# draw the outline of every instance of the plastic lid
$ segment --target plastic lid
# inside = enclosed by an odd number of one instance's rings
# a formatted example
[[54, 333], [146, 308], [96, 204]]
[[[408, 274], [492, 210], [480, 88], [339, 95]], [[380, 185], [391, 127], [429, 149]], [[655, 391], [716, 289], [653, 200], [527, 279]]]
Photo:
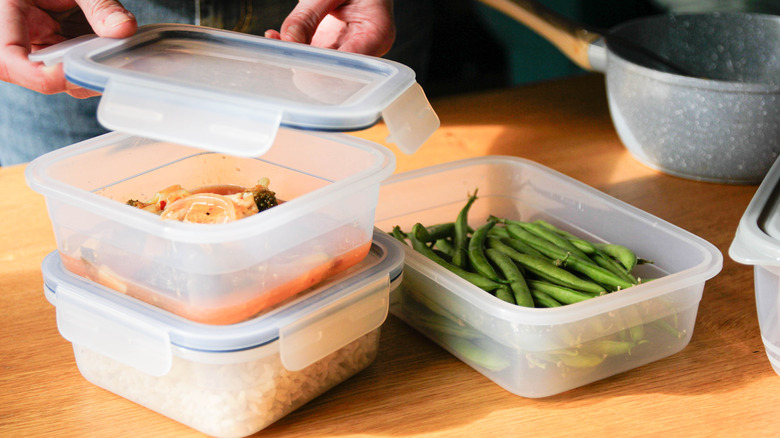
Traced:
[[278, 340], [282, 363], [290, 370], [302, 369], [380, 326], [386, 318], [389, 305], [389, 291], [400, 282], [403, 266], [404, 252], [401, 244], [385, 233], [375, 230], [371, 252], [361, 263], [307, 291], [297, 299], [254, 319], [232, 325], [216, 326], [193, 322], [102, 286], [64, 270], [56, 251], [48, 255], [43, 262], [44, 289], [47, 299], [56, 306], [58, 330], [65, 339], [157, 377], [165, 374], [170, 370], [174, 346], [190, 350], [213, 353], [225, 353], [255, 348]]
[[729, 249], [729, 256], [737, 262], [752, 265], [780, 266], [780, 201], [780, 159], [774, 163], [756, 192], [741, 219], [734, 239]]
[[383, 118], [389, 130], [389, 139], [406, 153], [413, 153], [439, 126], [439, 120], [416, 81], [413, 70], [393, 61], [227, 31], [188, 25], [164, 24], [144, 26], [131, 38], [115, 39], [84, 36], [30, 54], [30, 59], [50, 65], [62, 62], [67, 79], [76, 84], [103, 93], [98, 110], [98, 121], [109, 129], [241, 156], [259, 156], [271, 146], [280, 125], [301, 129], [332, 131], [349, 131], [367, 128]]

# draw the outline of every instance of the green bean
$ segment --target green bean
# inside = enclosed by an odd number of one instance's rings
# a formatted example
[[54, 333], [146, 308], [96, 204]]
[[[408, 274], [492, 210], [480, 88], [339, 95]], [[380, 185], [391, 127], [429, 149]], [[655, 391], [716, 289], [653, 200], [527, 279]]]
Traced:
[[454, 239], [455, 251], [453, 255], [453, 264], [461, 268], [466, 268], [468, 261], [468, 235], [469, 231], [468, 222], [468, 215], [471, 207], [477, 198], [477, 190], [475, 190], [474, 194], [469, 196], [467, 203], [460, 211], [455, 222], [454, 235]]
[[431, 240], [425, 243], [430, 243], [440, 239], [452, 238], [454, 234], [455, 224], [454, 222], [447, 222], [425, 227]]
[[[624, 272], [614, 272], [580, 250], [570, 251], [574, 246], [571, 241], [567, 240], [559, 245], [553, 242], [554, 238], [550, 236], [549, 242], [554, 246], [546, 245], [541, 239], [541, 230], [547, 229], [542, 225], [538, 224], [534, 227], [515, 221], [507, 221], [509, 234], [521, 240], [526, 242], [547, 256], [558, 260], [567, 267], [587, 276], [594, 281], [608, 287], [613, 290], [624, 289], [637, 284], [636, 279]], [[539, 234], [534, 234], [529, 230], [534, 230]], [[594, 245], [594, 251], [598, 251]]]
[[583, 279], [564, 269], [560, 268], [541, 258], [527, 254], [520, 253], [507, 245], [496, 239], [489, 239], [489, 246], [508, 255], [513, 260], [521, 265], [534, 274], [556, 284], [578, 290], [582, 291], [598, 293], [606, 292], [604, 288], [593, 282]]
[[552, 353], [553, 357], [567, 366], [575, 368], [592, 368], [602, 363], [605, 359], [605, 355], [581, 352], [577, 350], [558, 350]]
[[520, 252], [523, 253], [536, 256], [540, 258], [545, 259], [552, 261], [553, 260], [535, 249], [531, 246], [525, 243], [521, 240], [509, 237], [501, 239], [502, 243], [503, 243]]
[[632, 349], [638, 345], [647, 341], [634, 342], [630, 341], [598, 340], [585, 343], [581, 346], [581, 350], [589, 353], [602, 354], [609, 356], [613, 356], [631, 354]]
[[570, 268], [587, 276], [597, 283], [608, 286], [617, 290], [629, 288], [636, 285], [630, 281], [612, 273], [612, 272], [593, 263], [584, 261], [577, 257], [570, 257], [562, 261], [565, 266]]
[[564, 345], [573, 346], [580, 344], [579, 336], [573, 336], [570, 330], [570, 326], [566, 324], [561, 324], [552, 329], [551, 333], [561, 341]]
[[633, 286], [634, 284], [619, 277], [598, 265], [589, 259], [584, 259], [578, 256], [574, 255], [527, 231], [522, 227], [510, 221], [506, 225], [510, 235], [525, 242], [544, 254], [549, 257], [559, 260], [560, 263], [578, 272], [587, 276], [596, 283], [609, 286], [616, 289], [624, 289]]
[[535, 307], [533, 299], [531, 295], [530, 290], [520, 270], [509, 256], [493, 248], [488, 248], [485, 252], [489, 260], [493, 262], [504, 276], [509, 282], [509, 286], [513, 294], [516, 304], [526, 307]]
[[596, 250], [592, 243], [582, 239], [570, 238], [566, 239], [574, 246], [587, 255], [592, 255]]
[[570, 252], [552, 244], [547, 240], [537, 236], [527, 231], [522, 227], [515, 223], [507, 222], [506, 227], [511, 237], [517, 239], [530, 246], [551, 259], [562, 259], [567, 257]]
[[517, 221], [512, 221], [512, 223], [521, 227], [530, 233], [538, 237], [546, 240], [550, 243], [583, 259], [587, 259], [587, 255], [568, 240], [557, 233], [537, 223], [529, 223]]
[[437, 254], [429, 247], [424, 243], [415, 238], [419, 229], [425, 229], [422, 224], [418, 223], [414, 225], [412, 232], [408, 234], [410, 240], [414, 249], [446, 269], [452, 272], [480, 288], [487, 291], [492, 291], [503, 285], [479, 274], [468, 271], [448, 262]]
[[484, 246], [487, 235], [490, 230], [497, 223], [494, 221], [490, 221], [478, 228], [471, 237], [468, 244], [468, 255], [472, 268], [478, 273], [495, 281], [500, 281], [498, 275], [486, 257], [484, 251]]
[[626, 272], [630, 272], [637, 266], [637, 257], [635, 253], [627, 247], [617, 244], [606, 244], [602, 243], [595, 246], [606, 254], [618, 260], [623, 266]]
[[649, 323], [670, 334], [676, 338], [680, 339], [685, 336], [685, 331], [679, 330], [669, 323], [667, 321], [659, 319]]
[[[432, 312], [449, 320], [454, 324], [461, 326], [466, 324], [454, 315], [454, 314], [437, 302], [423, 293], [416, 293], [412, 292], [408, 289], [404, 289], [405, 293], [401, 293], [401, 297], [408, 296], [417, 303]], [[407, 306], [409, 305], [407, 301]]]
[[631, 274], [625, 271], [623, 266], [609, 256], [605, 254], [600, 250], [597, 249], [594, 253], [590, 255], [590, 258], [600, 266], [616, 275], [626, 281], [630, 282], [635, 285], [638, 284], [637, 279]]
[[529, 290], [533, 298], [535, 303], [535, 307], [543, 307], [547, 308], [560, 307], [564, 305], [553, 298], [543, 292], [536, 290]]
[[478, 339], [484, 336], [476, 330], [463, 326], [455, 324], [447, 318], [439, 316], [433, 313], [424, 314], [417, 312], [414, 321], [422, 325], [426, 328], [442, 334], [454, 336], [467, 339]]
[[575, 235], [559, 228], [543, 220], [539, 219], [533, 222], [552, 231], [553, 231], [565, 238], [573, 245], [584, 253], [589, 254], [593, 254], [596, 250], [595, 246], [590, 242]]
[[644, 338], [645, 331], [644, 327], [643, 320], [636, 306], [628, 306], [623, 309], [623, 311], [629, 319], [626, 322], [630, 325], [629, 330], [631, 337], [633, 341], [638, 341]]
[[421, 243], [426, 245], [432, 241], [430, 236], [426, 227], [422, 226], [420, 224], [416, 224], [412, 227], [412, 231], [409, 233], [407, 233], [407, 237], [411, 240], [412, 236], [413, 238]]
[[512, 293], [508, 287], [503, 285], [495, 290], [495, 296], [503, 301], [513, 304], [517, 304]]
[[395, 238], [406, 245], [409, 245], [406, 241], [407, 238], [406, 233], [403, 232], [400, 226], [394, 226], [390, 234]]
[[446, 254], [451, 258], [454, 253], [454, 246], [451, 239], [442, 238], [435, 241], [434, 247], [438, 249]]
[[503, 227], [494, 227], [489, 231], [488, 235], [489, 237], [502, 238], [508, 238], [510, 237], [508, 231]]
[[462, 356], [467, 362], [471, 362], [492, 371], [499, 371], [511, 365], [504, 357], [500, 355], [479, 347], [473, 343], [465, 339], [456, 337], [449, 337], [443, 340], [446, 346], [456, 354]]
[[542, 281], [528, 279], [528, 285], [531, 290], [537, 290], [545, 293], [563, 304], [572, 304], [588, 300], [595, 296], [558, 285]]
[[434, 252], [435, 253], [444, 260], [448, 262], [448, 263], [452, 263], [452, 257], [451, 255], [440, 250], [436, 248], [431, 248]]

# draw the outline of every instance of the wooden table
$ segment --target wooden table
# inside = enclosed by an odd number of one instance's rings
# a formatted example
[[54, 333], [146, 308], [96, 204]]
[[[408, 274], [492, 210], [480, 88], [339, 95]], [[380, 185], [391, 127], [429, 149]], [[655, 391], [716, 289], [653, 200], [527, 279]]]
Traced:
[[[398, 172], [458, 159], [489, 154], [515, 155], [537, 161], [681, 227], [715, 244], [725, 254], [722, 273], [706, 283], [692, 340], [683, 351], [668, 358], [562, 394], [542, 399], [527, 399], [509, 393], [391, 316], [384, 325], [378, 358], [369, 368], [262, 431], [264, 437], [421, 437], [594, 436], [759, 436], [780, 433], [780, 378], [771, 368], [762, 346], [755, 307], [752, 267], [736, 264], [726, 255], [738, 222], [757, 187], [701, 183], [668, 176], [644, 167], [632, 158], [617, 139], [608, 114], [603, 77], [584, 76], [506, 90], [433, 101], [443, 125], [417, 154], [398, 154]], [[87, 382], [77, 371], [70, 344], [57, 332], [54, 308], [44, 299], [40, 264], [44, 256], [56, 247], [42, 197], [26, 188], [22, 165], [0, 169], [0, 325], [0, 436], [23, 437], [147, 436], [162, 437], [199, 436], [197, 432]], [[384, 144], [387, 129], [380, 125], [356, 134]]]

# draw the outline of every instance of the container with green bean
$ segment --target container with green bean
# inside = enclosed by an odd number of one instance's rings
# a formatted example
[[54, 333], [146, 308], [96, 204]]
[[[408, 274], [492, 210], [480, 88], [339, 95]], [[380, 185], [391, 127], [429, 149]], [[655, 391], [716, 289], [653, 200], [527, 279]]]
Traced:
[[547, 397], [662, 359], [683, 349], [691, 338], [704, 283], [721, 269], [722, 256], [715, 247], [694, 235], [540, 165], [522, 159], [506, 157], [481, 157], [395, 175], [381, 185], [375, 225], [407, 244], [403, 284], [390, 296], [392, 313], [510, 392], [527, 397]]

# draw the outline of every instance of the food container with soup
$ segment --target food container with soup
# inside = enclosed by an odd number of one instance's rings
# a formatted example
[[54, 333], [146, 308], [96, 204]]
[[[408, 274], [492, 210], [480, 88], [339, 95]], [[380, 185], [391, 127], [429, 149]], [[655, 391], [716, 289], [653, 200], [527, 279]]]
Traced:
[[47, 64], [63, 63], [67, 80], [102, 93], [97, 119], [113, 132], [48, 153], [27, 165], [26, 176], [29, 186], [45, 196], [63, 266], [71, 272], [191, 320], [209, 324], [230, 324], [245, 320], [358, 263], [370, 251], [379, 184], [394, 171], [396, 158], [387, 148], [338, 131], [361, 130], [383, 119], [393, 142], [411, 154], [440, 124], [409, 67], [386, 60], [189, 25], [155, 25], [143, 27], [130, 39], [85, 37], [37, 52], [32, 57]]

